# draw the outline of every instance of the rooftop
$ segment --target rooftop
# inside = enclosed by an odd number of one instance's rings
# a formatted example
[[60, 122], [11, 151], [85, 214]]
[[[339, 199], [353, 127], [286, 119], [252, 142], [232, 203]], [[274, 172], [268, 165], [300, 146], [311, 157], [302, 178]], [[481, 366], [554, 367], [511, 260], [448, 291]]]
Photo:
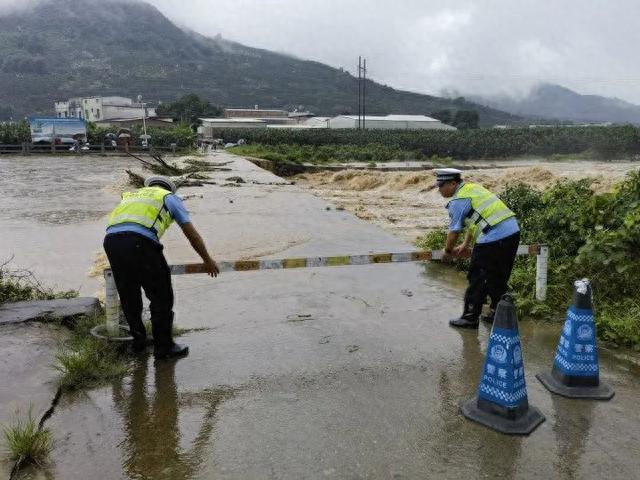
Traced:
[[[370, 116], [368, 115], [364, 117], [365, 121], [394, 121], [417, 122], [439, 122], [439, 120], [423, 115], [403, 115], [391, 114], [384, 116]], [[339, 117], [343, 117], [356, 120], [358, 119], [358, 115], [342, 115]]]

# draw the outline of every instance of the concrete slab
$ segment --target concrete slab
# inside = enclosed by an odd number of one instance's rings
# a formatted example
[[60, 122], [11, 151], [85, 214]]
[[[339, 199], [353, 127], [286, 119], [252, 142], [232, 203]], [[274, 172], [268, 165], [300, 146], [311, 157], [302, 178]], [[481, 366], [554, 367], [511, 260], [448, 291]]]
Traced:
[[83, 315], [91, 315], [99, 313], [101, 309], [100, 303], [97, 298], [89, 297], [78, 297], [80, 298], [47, 300], [37, 301], [28, 301], [8, 303], [0, 305], [0, 325], [13, 324], [36, 320], [59, 319], [63, 319], [75, 317]]

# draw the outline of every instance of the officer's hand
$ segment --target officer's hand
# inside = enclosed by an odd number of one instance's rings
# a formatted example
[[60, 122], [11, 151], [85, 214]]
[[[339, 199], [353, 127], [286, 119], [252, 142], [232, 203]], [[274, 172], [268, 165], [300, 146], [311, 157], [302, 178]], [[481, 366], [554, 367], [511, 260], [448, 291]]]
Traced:
[[204, 262], [204, 264], [205, 270], [208, 275], [212, 277], [216, 277], [219, 273], [219, 269], [216, 263], [213, 259], [209, 258], [208, 260]]
[[460, 245], [456, 247], [454, 247], [452, 252], [452, 256], [457, 257], [464, 257], [469, 256], [469, 250], [467, 246], [465, 245]]

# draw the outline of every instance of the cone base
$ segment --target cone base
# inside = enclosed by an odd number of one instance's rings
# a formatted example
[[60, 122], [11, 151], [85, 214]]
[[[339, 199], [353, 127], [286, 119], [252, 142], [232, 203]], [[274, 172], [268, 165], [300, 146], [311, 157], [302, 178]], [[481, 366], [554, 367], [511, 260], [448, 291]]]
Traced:
[[461, 404], [461, 410], [463, 415], [467, 418], [499, 432], [511, 435], [528, 435], [532, 432], [542, 423], [547, 420], [537, 408], [529, 406], [527, 413], [516, 420], [512, 420], [480, 410], [477, 406], [477, 396]]
[[559, 381], [550, 373], [541, 373], [536, 375], [536, 378], [551, 392], [568, 398], [579, 399], [604, 400], [610, 400], [615, 394], [614, 390], [607, 383], [600, 381], [599, 386], [587, 387], [589, 386], [574, 387], [566, 386]]

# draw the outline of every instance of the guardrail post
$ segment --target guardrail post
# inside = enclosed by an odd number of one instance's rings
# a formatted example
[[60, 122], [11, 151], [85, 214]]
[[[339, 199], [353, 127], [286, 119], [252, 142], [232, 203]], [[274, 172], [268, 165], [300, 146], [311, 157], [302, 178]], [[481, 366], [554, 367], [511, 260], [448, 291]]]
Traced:
[[549, 259], [549, 247], [542, 245], [537, 256], [536, 267], [536, 300], [545, 302], [547, 293], [548, 257]]
[[120, 304], [116, 286], [112, 271], [108, 269], [104, 271], [105, 285], [105, 299], [106, 321], [107, 330], [110, 335], [117, 336], [119, 331]]
[[54, 140], [52, 137], [51, 148], [51, 152], [54, 153], [56, 152], [55, 138]]
[[105, 154], [105, 149], [104, 140], [101, 144], [101, 154], [105, 155], [103, 154]]
[[22, 155], [25, 156], [27, 155], [26, 142], [23, 142], [22, 145]]

